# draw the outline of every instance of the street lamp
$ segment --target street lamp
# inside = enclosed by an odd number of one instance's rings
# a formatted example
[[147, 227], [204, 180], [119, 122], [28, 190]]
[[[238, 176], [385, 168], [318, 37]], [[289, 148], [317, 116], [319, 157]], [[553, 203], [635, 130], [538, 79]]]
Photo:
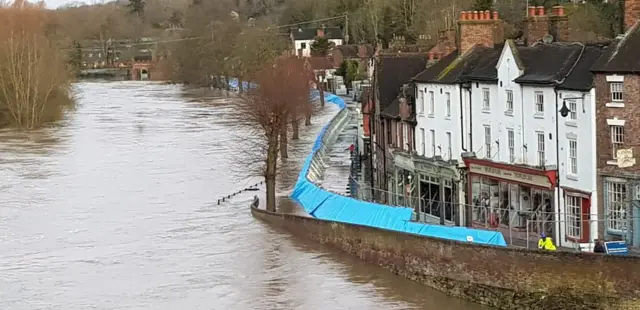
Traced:
[[558, 215], [556, 220], [557, 224], [557, 242], [560, 247], [562, 243], [562, 238], [560, 237], [561, 227], [561, 221], [560, 217], [562, 213], [561, 214], [560, 179], [560, 162], [559, 139], [559, 119], [558, 114], [564, 118], [568, 116], [571, 111], [567, 106], [566, 101], [569, 100], [578, 100], [576, 99], [584, 100], [584, 95], [580, 97], [571, 97], [563, 98], [562, 102], [562, 106], [563, 107], [559, 108], [558, 96], [556, 93], [556, 134], [555, 132], [556, 140], [556, 187], [557, 195], [556, 193], [557, 213]]

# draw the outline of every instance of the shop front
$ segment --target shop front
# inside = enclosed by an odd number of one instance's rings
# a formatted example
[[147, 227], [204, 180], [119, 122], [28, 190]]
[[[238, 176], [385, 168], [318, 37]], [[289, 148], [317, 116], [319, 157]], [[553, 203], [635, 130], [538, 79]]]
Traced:
[[449, 225], [460, 225], [463, 221], [464, 208], [460, 201], [463, 196], [461, 192], [462, 188], [456, 162], [436, 161], [417, 156], [412, 156], [402, 152], [395, 152], [394, 157], [395, 177], [396, 183], [394, 196], [397, 204], [414, 208], [419, 221], [433, 223], [443, 223]]
[[555, 236], [555, 194], [556, 170], [546, 170], [498, 163], [491, 161], [473, 158], [466, 158], [465, 163], [468, 170], [468, 198], [472, 208], [472, 218], [474, 227], [495, 228], [506, 227], [519, 231], [527, 231], [527, 234], [535, 235], [543, 232], [550, 236]]

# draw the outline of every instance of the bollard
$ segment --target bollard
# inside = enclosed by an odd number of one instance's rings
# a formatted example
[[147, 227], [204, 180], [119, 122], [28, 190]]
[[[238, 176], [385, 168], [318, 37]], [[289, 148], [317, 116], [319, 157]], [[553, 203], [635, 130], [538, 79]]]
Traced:
[[220, 205], [220, 199], [218, 199], [217, 202], [218, 205]]
[[223, 203], [225, 201], [225, 197], [223, 197], [222, 199]]

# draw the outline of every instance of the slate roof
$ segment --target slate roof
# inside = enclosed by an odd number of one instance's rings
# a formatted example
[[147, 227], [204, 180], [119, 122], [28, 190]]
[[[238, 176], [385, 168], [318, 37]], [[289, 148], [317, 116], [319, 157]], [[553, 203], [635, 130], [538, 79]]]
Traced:
[[[405, 91], [404, 95], [402, 93], [402, 86], [399, 90], [397, 97], [393, 100], [391, 104], [387, 106], [384, 110], [381, 111], [381, 115], [388, 118], [397, 119], [401, 118], [400, 111], [400, 99], [404, 96], [407, 102], [410, 106], [414, 106], [415, 100], [415, 89], [412, 87], [408, 87]], [[412, 108], [411, 115], [407, 121], [415, 122], [415, 109]]]
[[424, 70], [426, 67], [428, 55], [422, 53], [420, 54], [404, 54], [380, 55], [376, 67], [376, 82], [378, 90], [378, 102], [381, 112], [395, 100], [401, 89], [404, 84], [410, 82], [412, 77]]
[[458, 83], [469, 79], [480, 80], [495, 80], [497, 76], [495, 67], [501, 52], [502, 47], [489, 48], [481, 46], [475, 46], [470, 51], [460, 57], [457, 50], [446, 56], [413, 78], [414, 82], [449, 84]]
[[[323, 28], [300, 28], [291, 30], [291, 35], [294, 40], [314, 40], [317, 35], [317, 30]], [[338, 27], [325, 27], [324, 30], [325, 37], [329, 39], [343, 39], [342, 29]]]
[[525, 68], [524, 73], [513, 81], [517, 83], [530, 84], [553, 84], [563, 79], [571, 70], [577, 60], [581, 59], [581, 55], [586, 46], [578, 43], [565, 44], [559, 43], [538, 43], [532, 46], [517, 46], [518, 56]]
[[562, 83], [556, 87], [560, 89], [572, 90], [589, 91], [593, 86], [593, 75], [590, 71], [590, 69], [594, 64], [605, 52], [605, 47], [600, 45], [591, 45], [586, 47], [580, 59], [572, 70]]
[[591, 68], [592, 71], [597, 72], [635, 73], [640, 73], [640, 57], [637, 56], [640, 51], [640, 23], [636, 23], [627, 33], [613, 42]]
[[[353, 44], [349, 44], [351, 45], [340, 45], [335, 48], [339, 49], [342, 54], [344, 58], [360, 58], [360, 55], [358, 54], [359, 50], [359, 45]], [[372, 45], [367, 44], [363, 46], [366, 48], [366, 53], [365, 57], [369, 57], [373, 56], [374, 52], [374, 49]]]
[[494, 48], [483, 48], [478, 51], [468, 65], [468, 67], [459, 79], [466, 81], [478, 81], [497, 82], [497, 71], [496, 67], [503, 49], [503, 45], [499, 45]]

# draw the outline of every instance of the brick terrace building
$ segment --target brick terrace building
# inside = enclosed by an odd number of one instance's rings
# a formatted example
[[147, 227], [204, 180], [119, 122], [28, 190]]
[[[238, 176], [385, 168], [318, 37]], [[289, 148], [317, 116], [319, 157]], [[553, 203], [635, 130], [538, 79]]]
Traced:
[[608, 240], [625, 240], [633, 247], [640, 247], [640, 185], [640, 168], [634, 156], [640, 151], [640, 135], [636, 134], [640, 127], [640, 56], [640, 27], [637, 20], [640, 15], [640, 0], [626, 0], [624, 21], [626, 33], [618, 38], [609, 46], [607, 51], [592, 68], [596, 90], [597, 162], [598, 173], [599, 213], [603, 215], [599, 218], [598, 227], [600, 234]]

